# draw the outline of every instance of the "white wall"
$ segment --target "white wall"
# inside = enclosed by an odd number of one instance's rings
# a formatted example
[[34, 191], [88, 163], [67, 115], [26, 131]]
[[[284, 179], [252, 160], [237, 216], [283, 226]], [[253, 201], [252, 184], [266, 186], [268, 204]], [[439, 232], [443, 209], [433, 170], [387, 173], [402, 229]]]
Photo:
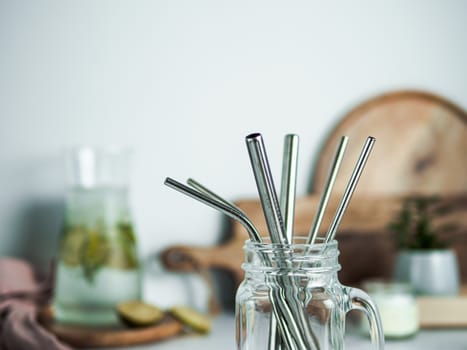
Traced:
[[182, 180], [192, 176], [231, 200], [257, 195], [243, 139], [249, 132], [258, 131], [264, 133], [272, 167], [279, 177], [283, 135], [295, 131], [301, 138], [298, 193], [305, 193], [319, 145], [342, 114], [364, 98], [392, 89], [418, 88], [434, 91], [467, 108], [467, 2], [426, 0], [381, 2], [369, 1], [167, 1], [42, 1], [0, 0], [0, 254], [26, 256], [42, 264], [55, 249], [54, 243], [61, 217], [60, 204], [63, 193], [62, 150], [69, 146], [79, 144], [129, 144], [135, 151], [132, 180], [132, 205], [144, 256], [175, 243], [213, 245], [219, 238], [222, 218], [220, 214], [163, 186], [164, 177], [169, 176]]

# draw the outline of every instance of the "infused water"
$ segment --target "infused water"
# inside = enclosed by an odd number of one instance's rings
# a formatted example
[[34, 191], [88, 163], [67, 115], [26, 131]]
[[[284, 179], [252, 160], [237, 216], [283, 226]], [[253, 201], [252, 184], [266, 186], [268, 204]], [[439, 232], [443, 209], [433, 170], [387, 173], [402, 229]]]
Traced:
[[[128, 189], [126, 184], [108, 182], [110, 172], [105, 172], [103, 176], [89, 177], [89, 173], [95, 175], [85, 167], [80, 167], [81, 181], [69, 188], [66, 195], [65, 218], [59, 244], [54, 301], [53, 306], [55, 318], [60, 322], [90, 325], [117, 325], [116, 305], [124, 301], [141, 299], [141, 280], [136, 237], [131, 219], [128, 202]], [[92, 170], [102, 170], [102, 166], [97, 166], [99, 158], [92, 152], [93, 158], [86, 152], [85, 163], [93, 165]], [[110, 170], [114, 170], [119, 167], [112, 166]]]

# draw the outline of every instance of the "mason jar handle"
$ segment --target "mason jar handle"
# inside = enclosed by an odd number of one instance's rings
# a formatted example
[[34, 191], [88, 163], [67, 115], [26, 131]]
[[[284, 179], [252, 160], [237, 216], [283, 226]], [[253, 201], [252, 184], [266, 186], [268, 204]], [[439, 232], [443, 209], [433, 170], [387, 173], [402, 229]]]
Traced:
[[366, 315], [368, 319], [370, 326], [370, 333], [371, 341], [375, 350], [384, 350], [384, 335], [381, 321], [379, 313], [375, 304], [371, 299], [368, 294], [361, 290], [356, 288], [346, 287], [349, 298], [350, 303], [350, 307], [348, 311], [354, 310], [358, 310], [363, 311]]

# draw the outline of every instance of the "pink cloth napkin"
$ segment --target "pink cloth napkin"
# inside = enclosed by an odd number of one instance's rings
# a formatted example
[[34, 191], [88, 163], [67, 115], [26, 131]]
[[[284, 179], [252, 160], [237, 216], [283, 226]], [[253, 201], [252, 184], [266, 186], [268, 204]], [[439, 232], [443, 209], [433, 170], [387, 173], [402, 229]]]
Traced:
[[48, 303], [52, 294], [53, 281], [50, 274], [48, 278], [38, 278], [35, 273], [31, 265], [21, 260], [12, 258], [0, 258], [0, 350], [71, 350], [71, 348], [59, 341], [56, 337], [41, 326], [37, 321], [37, 310]]

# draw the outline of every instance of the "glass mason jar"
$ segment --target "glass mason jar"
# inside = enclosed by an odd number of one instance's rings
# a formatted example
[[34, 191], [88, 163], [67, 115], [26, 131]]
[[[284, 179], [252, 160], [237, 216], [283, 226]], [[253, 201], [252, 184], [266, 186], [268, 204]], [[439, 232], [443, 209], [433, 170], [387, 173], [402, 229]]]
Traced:
[[60, 239], [56, 278], [55, 293], [53, 306], [56, 319], [61, 322], [95, 325], [110, 325], [119, 323], [115, 311], [116, 304], [122, 301], [141, 299], [141, 280], [136, 240], [129, 208], [128, 191], [129, 150], [117, 148], [102, 149], [80, 148], [70, 152], [67, 158], [69, 185], [66, 195], [64, 224]]
[[339, 254], [337, 241], [333, 241], [325, 245], [319, 242], [312, 246], [305, 244], [306, 239], [297, 237], [292, 245], [280, 245], [268, 243], [255, 243], [248, 240], [244, 246], [245, 260], [242, 266], [245, 272], [245, 277], [236, 293], [236, 324], [237, 350], [302, 350], [306, 349], [325, 350], [344, 350], [345, 316], [351, 310], [361, 310], [367, 315], [370, 325], [370, 335], [375, 349], [384, 349], [384, 338], [380, 318], [375, 305], [366, 293], [361, 290], [341, 285], [336, 274], [341, 269], [337, 259]]

